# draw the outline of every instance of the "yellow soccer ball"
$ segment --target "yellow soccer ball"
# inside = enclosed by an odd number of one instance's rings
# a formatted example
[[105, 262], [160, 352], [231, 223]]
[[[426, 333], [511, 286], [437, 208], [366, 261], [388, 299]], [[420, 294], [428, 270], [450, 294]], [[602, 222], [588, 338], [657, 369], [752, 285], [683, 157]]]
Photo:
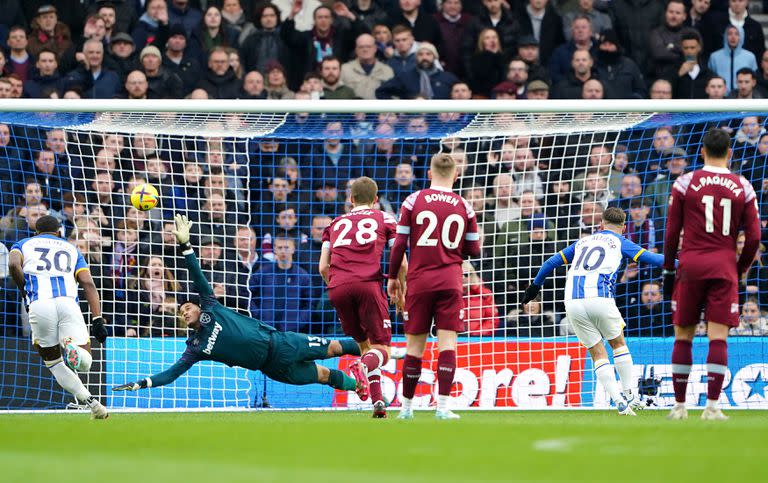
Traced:
[[131, 204], [137, 209], [143, 211], [147, 211], [155, 207], [159, 202], [159, 195], [157, 189], [152, 185], [147, 183], [136, 185], [131, 194]]

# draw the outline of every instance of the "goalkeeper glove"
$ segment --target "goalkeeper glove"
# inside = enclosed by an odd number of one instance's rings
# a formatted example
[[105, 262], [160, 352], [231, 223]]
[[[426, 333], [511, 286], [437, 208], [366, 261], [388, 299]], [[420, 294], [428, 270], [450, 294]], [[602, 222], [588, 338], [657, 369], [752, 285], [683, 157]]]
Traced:
[[530, 302], [536, 298], [542, 286], [531, 283], [526, 289], [522, 301], [522, 306]]
[[103, 316], [92, 317], [92, 325], [91, 332], [93, 337], [103, 345], [107, 338], [108, 334], [107, 330], [105, 326], [106, 321]]
[[180, 246], [184, 249], [191, 248], [190, 242], [190, 229], [193, 223], [184, 215], [176, 214], [174, 218], [175, 222], [175, 228], [172, 232], [176, 238]]
[[131, 382], [117, 386], [113, 387], [111, 391], [134, 391], [145, 388], [151, 387], [151, 379], [147, 378], [137, 382]]
[[674, 270], [663, 270], [663, 289], [664, 299], [668, 301], [672, 301], [672, 297], [676, 273]]

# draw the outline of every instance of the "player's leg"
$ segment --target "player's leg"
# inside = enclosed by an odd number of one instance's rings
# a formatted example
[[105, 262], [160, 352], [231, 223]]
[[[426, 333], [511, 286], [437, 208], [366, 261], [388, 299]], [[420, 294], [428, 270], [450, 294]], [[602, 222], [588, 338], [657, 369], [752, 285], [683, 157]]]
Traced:
[[[327, 385], [336, 389], [346, 391], [356, 391], [357, 384], [354, 378], [348, 376], [342, 371], [328, 368], [319, 364], [315, 364], [316, 381], [312, 381], [310, 376], [311, 372], [306, 366], [310, 363], [297, 363], [296, 367], [292, 368], [293, 375], [290, 384], [300, 385], [315, 382]], [[310, 382], [301, 382], [307, 380]]]
[[672, 366], [672, 372], [673, 388], [675, 396], [675, 404], [669, 414], [668, 419], [676, 420], [687, 419], [687, 410], [685, 406], [687, 387], [692, 364], [692, 345], [696, 327], [700, 318], [703, 302], [707, 294], [708, 288], [705, 282], [686, 277], [684, 281], [679, 277], [675, 284], [672, 303], [673, 320], [675, 337], [671, 360]]
[[69, 367], [76, 372], [89, 372], [92, 362], [92, 358], [90, 350], [90, 337], [81, 311], [79, 306], [75, 300], [67, 298], [56, 299], [59, 317], [59, 332], [60, 342], [66, 354], [66, 362]]
[[421, 294], [406, 294], [406, 316], [404, 321], [406, 338], [406, 355], [403, 362], [401, 409], [397, 419], [409, 419], [413, 418], [412, 402], [422, 371], [422, 358], [426, 347], [426, 343], [433, 317], [432, 297]]
[[[329, 300], [336, 310], [343, 332], [354, 339], [359, 354], [364, 354], [362, 343], [367, 342], [367, 335], [362, 327], [358, 308], [363, 299], [360, 292], [360, 287], [356, 284], [348, 284], [329, 289]], [[350, 372], [357, 382], [357, 394], [363, 402], [368, 399], [370, 390], [366, 368], [359, 359], [351, 363], [349, 367]]]
[[625, 415], [634, 415], [632, 408], [626, 403], [617, 383], [615, 376], [613, 365], [609, 362], [608, 355], [603, 342], [602, 337], [595, 345], [587, 348], [594, 363], [594, 371], [598, 380], [607, 392], [615, 404], [620, 414]]
[[608, 341], [613, 353], [613, 363], [618, 374], [623, 396], [632, 409], [643, 409], [643, 405], [637, 393], [637, 379], [632, 376], [633, 362], [632, 357], [623, 335], [623, 330], [626, 325], [620, 313], [613, 300], [597, 299], [592, 308], [591, 318], [599, 320], [599, 329], [604, 339]]
[[354, 339], [336, 339], [328, 341], [327, 348], [323, 357], [315, 357], [307, 360], [328, 359], [338, 357], [345, 355], [353, 355], [358, 356], [361, 354], [359, 345]]
[[701, 419], [718, 420], [725, 420], [729, 418], [721, 412], [718, 403], [727, 369], [728, 356], [727, 351], [727, 339], [730, 328], [738, 326], [739, 322], [738, 287], [736, 280], [720, 279], [711, 281], [704, 318], [708, 321], [707, 330], [709, 341], [709, 347], [707, 359], [707, 370], [708, 390], [706, 406]]
[[458, 415], [453, 413], [448, 406], [457, 364], [456, 359], [457, 333], [464, 330], [462, 293], [458, 291], [442, 291], [436, 294], [437, 298], [435, 302], [435, 322], [437, 330], [438, 348], [438, 361], [437, 370], [438, 390], [436, 416], [440, 419], [459, 419]]
[[374, 405], [373, 417], [378, 418], [386, 418], [386, 406], [381, 388], [381, 369], [388, 361], [390, 356], [391, 334], [391, 322], [389, 318], [389, 312], [386, 298], [380, 284], [376, 282], [371, 282], [362, 287], [364, 294], [358, 305], [358, 317], [361, 322], [361, 327], [367, 335], [367, 340], [361, 343], [361, 363], [365, 369], [371, 399]]

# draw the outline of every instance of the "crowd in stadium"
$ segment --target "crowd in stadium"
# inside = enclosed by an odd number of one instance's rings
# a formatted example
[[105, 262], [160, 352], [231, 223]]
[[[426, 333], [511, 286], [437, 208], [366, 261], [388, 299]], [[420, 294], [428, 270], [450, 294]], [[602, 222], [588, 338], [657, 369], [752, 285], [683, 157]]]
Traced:
[[[702, 133], [713, 124], [731, 130], [734, 141], [734, 171], [745, 174], [758, 192], [764, 229], [768, 220], [768, 183], [764, 182], [768, 143], [765, 120], [750, 115], [734, 123], [693, 124], [680, 128], [662, 127], [625, 134], [500, 137], [486, 140], [428, 139], [429, 128], [459, 121], [462, 115], [414, 116], [382, 115], [356, 118], [352, 124], [322, 119], [324, 140], [300, 142], [269, 138], [246, 142], [214, 137], [193, 140], [149, 134], [92, 136], [0, 124], [0, 180], [3, 184], [0, 240], [6, 247], [31, 233], [36, 218], [49, 212], [63, 220], [67, 235], [90, 261], [118, 335], [159, 336], [184, 335], [176, 317], [176, 295], [186, 291], [171, 233], [170, 215], [177, 210], [197, 216], [194, 240], [203, 267], [221, 300], [282, 329], [329, 335], [339, 330], [317, 269], [322, 229], [347, 209], [347, 180], [366, 174], [379, 182], [380, 207], [395, 214], [406, 195], [424, 186], [429, 157], [440, 149], [452, 153], [461, 170], [457, 185], [478, 214], [483, 234], [483, 263], [465, 264], [468, 331], [474, 335], [554, 336], [568, 333], [552, 314], [563, 312], [556, 303], [534, 303], [521, 312], [518, 296], [545, 258], [599, 225], [603, 209], [612, 204], [628, 211], [628, 236], [646, 249], [660, 251], [669, 189], [677, 176], [697, 165]], [[483, 0], [257, 1], [115, 0], [110, 2], [0, 1], [0, 38], [6, 41], [0, 97], [284, 99], [469, 98], [759, 98], [768, 84], [768, 68], [762, 29], [746, 12], [747, 0], [676, 2], [624, 0], [567, 2]], [[670, 336], [669, 307], [661, 298], [658, 272], [631, 264], [620, 275], [616, 291], [632, 335]], [[743, 285], [743, 322], [735, 334], [767, 335], [768, 281], [763, 251]], [[130, 207], [127, 194], [142, 181], [160, 188], [164, 208], [146, 213]], [[296, 115], [295, 123], [308, 122], [307, 116]], [[544, 291], [560, 287], [554, 278]], [[413, 139], [394, 138], [397, 130]]]

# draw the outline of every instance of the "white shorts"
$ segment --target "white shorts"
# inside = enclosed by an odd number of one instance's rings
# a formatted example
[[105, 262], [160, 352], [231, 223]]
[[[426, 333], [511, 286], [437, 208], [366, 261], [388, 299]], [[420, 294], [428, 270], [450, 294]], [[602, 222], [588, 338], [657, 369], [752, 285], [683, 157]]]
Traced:
[[616, 305], [615, 300], [611, 298], [588, 298], [570, 300], [565, 302], [566, 317], [570, 322], [577, 337], [583, 346], [589, 349], [604, 340], [612, 340], [622, 334], [625, 324], [622, 316]]
[[86, 345], [90, 340], [88, 331], [79, 304], [71, 297], [58, 297], [53, 299], [39, 299], [31, 303], [29, 307], [29, 318], [32, 334], [33, 343], [37, 344], [44, 348], [57, 346], [67, 337], [72, 337], [74, 343], [78, 345]]

